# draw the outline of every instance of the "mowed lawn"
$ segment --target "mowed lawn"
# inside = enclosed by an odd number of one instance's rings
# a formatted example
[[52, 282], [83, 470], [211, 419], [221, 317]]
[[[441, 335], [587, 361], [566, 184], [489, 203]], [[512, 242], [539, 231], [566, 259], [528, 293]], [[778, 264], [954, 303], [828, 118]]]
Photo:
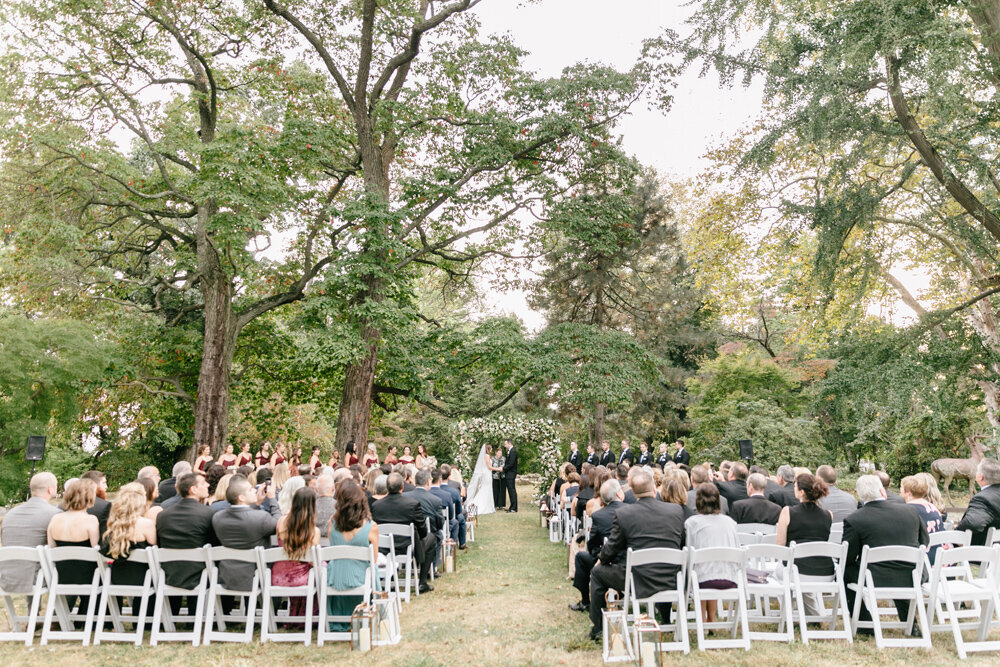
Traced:
[[[460, 554], [458, 572], [437, 580], [435, 591], [404, 605], [402, 617], [403, 641], [396, 647], [380, 647], [364, 658], [352, 653], [346, 644], [307, 647], [297, 644], [212, 645], [194, 648], [187, 644], [168, 644], [155, 647], [116, 644], [88, 647], [61, 642], [45, 647], [28, 648], [9, 643], [3, 645], [2, 665], [159, 665], [183, 662], [194, 665], [305, 664], [347, 663], [367, 665], [602, 665], [600, 647], [585, 639], [590, 626], [587, 616], [566, 607], [580, 598], [567, 579], [566, 546], [549, 542], [547, 532], [539, 526], [537, 510], [528, 503], [532, 489], [520, 487], [521, 510], [517, 515], [503, 513], [480, 517], [477, 541]], [[669, 654], [666, 661], [683, 663], [828, 665], [863, 664], [936, 665], [958, 663], [951, 634], [935, 633], [933, 650], [897, 649], [878, 651], [871, 640], [861, 640], [850, 646], [843, 642], [813, 642], [810, 646], [755, 642], [751, 651], [729, 650], [700, 653], [693, 645], [691, 655]], [[999, 653], [970, 654], [970, 664], [997, 664]]]

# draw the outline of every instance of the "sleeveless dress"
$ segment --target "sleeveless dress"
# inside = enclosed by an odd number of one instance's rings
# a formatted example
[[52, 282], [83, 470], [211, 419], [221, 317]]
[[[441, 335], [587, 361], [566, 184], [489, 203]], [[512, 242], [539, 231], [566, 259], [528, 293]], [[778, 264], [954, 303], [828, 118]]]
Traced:
[[265, 454], [261, 452], [256, 455], [256, 463], [258, 468], [268, 465], [270, 461], [270, 455]]
[[316, 462], [312, 466], [313, 474], [316, 476], [323, 467], [323, 463], [322, 463], [321, 459], [317, 458]]
[[[338, 560], [329, 563], [327, 569], [327, 584], [337, 590], [348, 590], [363, 585], [369, 566], [368, 561]], [[368, 536], [373, 524], [369, 519], [348, 542], [337, 528], [335, 524], [331, 526], [329, 536], [330, 546], [357, 546], [370, 547]], [[328, 599], [328, 610], [331, 615], [342, 616], [350, 616], [356, 606], [362, 602], [362, 596], [335, 596]], [[330, 622], [330, 631], [350, 631], [350, 622]], [[380, 588], [377, 573], [372, 574], [376, 590]]]
[[[301, 586], [307, 584], [312, 564], [307, 562], [290, 561], [278, 561], [273, 564], [271, 572], [272, 584], [276, 586]], [[294, 616], [304, 616], [306, 608], [306, 597], [289, 597], [289, 615]], [[278, 545], [283, 547], [283, 542], [279, 537]], [[316, 600], [314, 595], [314, 604], [312, 608], [316, 609]]]
[[366, 457], [363, 463], [365, 467], [370, 469], [373, 465], [378, 465], [378, 461], [377, 457], [374, 458], [370, 457]]
[[246, 465], [250, 465], [253, 461], [253, 456], [249, 453], [241, 453], [237, 459], [236, 467], [241, 467]]
[[237, 464], [235, 457], [232, 459], [227, 461], [220, 457], [219, 463], [224, 469], [228, 471], [235, 468]]
[[345, 462], [346, 467], [350, 467], [352, 465], [358, 464], [360, 460], [358, 456], [354, 454], [349, 454], [346, 458], [346, 464]]
[[406, 465], [406, 464], [410, 464], [414, 463], [414, 460], [412, 456], [403, 456], [399, 458], [399, 463]]
[[[820, 507], [817, 503], [806, 502], [789, 507], [789, 522], [786, 535], [786, 543], [826, 542], [829, 538], [832, 521], [830, 513]], [[820, 576], [828, 576], [834, 573], [833, 563], [830, 558], [822, 557], [796, 558], [795, 562], [801, 575]]]
[[[55, 563], [60, 584], [91, 585], [97, 566], [96, 561], [83, 561], [69, 560]], [[54, 540], [56, 547], [83, 547], [92, 548], [88, 538], [81, 541], [74, 541]], [[90, 596], [79, 596], [79, 613], [86, 614]], [[67, 594], [66, 600], [68, 606], [71, 611], [77, 600], [77, 596]], [[75, 622], [80, 630], [83, 626], [82, 621]]]
[[286, 457], [285, 457], [280, 454], [275, 454], [274, 457], [274, 465], [276, 466], [281, 464], [287, 461]]
[[[127, 561], [127, 556], [120, 556], [111, 561], [111, 583], [116, 585], [142, 586], [148, 569], [146, 564]], [[131, 544], [128, 552], [145, 549], [151, 545], [147, 541], [143, 540]], [[108, 546], [105, 540], [101, 543], [101, 553], [109, 559]]]
[[204, 473], [209, 463], [211, 463], [211, 459], [203, 459], [198, 465], [197, 467], [198, 471]]

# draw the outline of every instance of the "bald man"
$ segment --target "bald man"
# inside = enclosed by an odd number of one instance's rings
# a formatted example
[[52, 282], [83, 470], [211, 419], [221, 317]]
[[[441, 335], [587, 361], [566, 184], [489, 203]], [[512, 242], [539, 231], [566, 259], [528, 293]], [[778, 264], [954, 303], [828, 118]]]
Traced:
[[[0, 525], [0, 542], [5, 546], [20, 546], [33, 547], [46, 545], [47, 528], [52, 517], [60, 511], [49, 502], [57, 493], [58, 483], [56, 478], [51, 472], [41, 472], [32, 477], [29, 484], [31, 498], [24, 503], [15, 507], [8, 512]], [[38, 568], [30, 563], [13, 562], [0, 565], [0, 586], [9, 593], [30, 593]]]

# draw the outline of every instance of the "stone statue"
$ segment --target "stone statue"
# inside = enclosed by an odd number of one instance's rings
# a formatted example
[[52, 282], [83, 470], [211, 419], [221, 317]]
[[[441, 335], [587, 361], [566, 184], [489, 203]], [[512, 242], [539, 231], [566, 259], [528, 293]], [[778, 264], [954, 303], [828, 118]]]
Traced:
[[943, 491], [950, 506], [956, 506], [950, 496], [949, 488], [953, 479], [969, 479], [970, 491], [970, 498], [975, 494], [976, 490], [974, 481], [976, 476], [977, 466], [984, 456], [981, 441], [985, 436], [981, 435], [973, 435], [965, 439], [970, 448], [971, 457], [966, 459], [950, 458], [943, 458], [933, 461], [931, 465], [931, 471], [934, 477], [940, 484], [943, 480]]

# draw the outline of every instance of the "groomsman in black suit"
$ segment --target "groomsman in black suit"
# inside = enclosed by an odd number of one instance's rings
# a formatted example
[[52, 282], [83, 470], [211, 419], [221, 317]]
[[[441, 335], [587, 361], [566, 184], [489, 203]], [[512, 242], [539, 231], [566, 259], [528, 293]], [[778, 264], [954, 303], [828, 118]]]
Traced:
[[516, 487], [516, 477], [518, 473], [518, 463], [517, 452], [511, 441], [507, 440], [504, 443], [507, 452], [503, 470], [509, 502], [508, 513], [516, 513], [518, 505]]
[[667, 462], [671, 460], [670, 456], [667, 452], [667, 447], [666, 443], [660, 443], [659, 448], [659, 454], [656, 460], [656, 462], [661, 468], [665, 468]]
[[615, 464], [615, 458], [610, 449], [609, 441], [605, 440], [601, 442], [602, 452], [599, 461], [600, 465], [611, 468], [609, 467]]
[[575, 467], [578, 474], [582, 472], [583, 457], [578, 449], [578, 445], [576, 441], [571, 441], [570, 446], [571, 452], [568, 460]]
[[640, 453], [638, 461], [638, 465], [643, 466], [647, 465], [651, 465], [653, 461], [651, 452], [649, 450], [649, 445], [644, 442], [640, 442]]
[[590, 464], [596, 467], [596, 466], [600, 465], [600, 458], [595, 449], [594, 445], [592, 443], [587, 445], [587, 450], [588, 454], [585, 462]]
[[630, 448], [629, 441], [624, 439], [621, 441], [622, 449], [618, 459], [618, 464], [627, 463], [630, 467], [634, 465], [634, 455]]
[[[652, 474], [637, 468], [630, 481], [638, 503], [620, 506], [615, 515], [610, 537], [600, 550], [598, 559], [591, 574], [590, 615], [593, 627], [590, 633], [591, 640], [600, 640], [602, 624], [602, 612], [606, 590], [613, 589], [620, 592], [624, 590], [625, 578], [624, 556], [628, 548], [639, 549], [660, 547], [680, 549], [684, 540], [684, 512], [680, 505], [662, 502], [656, 499]], [[678, 566], [657, 564], [645, 566], [633, 572], [635, 591], [639, 598], [647, 597], [658, 591], [675, 588]]]
[[675, 449], [675, 453], [671, 459], [677, 464], [690, 465], [690, 455], [686, 450], [684, 440], [679, 439], [674, 443]]

